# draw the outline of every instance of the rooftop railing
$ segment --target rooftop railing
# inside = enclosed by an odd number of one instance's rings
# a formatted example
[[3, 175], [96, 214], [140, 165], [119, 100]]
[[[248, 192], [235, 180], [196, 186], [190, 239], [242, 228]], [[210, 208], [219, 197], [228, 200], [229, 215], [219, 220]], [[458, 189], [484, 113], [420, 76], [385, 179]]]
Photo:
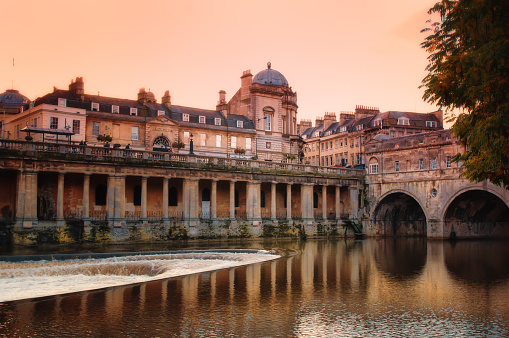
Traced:
[[83, 160], [90, 161], [124, 163], [128, 166], [132, 164], [177, 167], [186, 167], [208, 169], [232, 169], [242, 171], [273, 172], [280, 174], [301, 174], [342, 176], [346, 178], [358, 178], [364, 176], [364, 170], [333, 167], [315, 166], [306, 164], [241, 159], [230, 157], [230, 158], [166, 152], [113, 148], [97, 146], [89, 146], [61, 143], [48, 143], [20, 141], [0, 139], [0, 153], [13, 156], [19, 155], [50, 159], [59, 159], [75, 161]]

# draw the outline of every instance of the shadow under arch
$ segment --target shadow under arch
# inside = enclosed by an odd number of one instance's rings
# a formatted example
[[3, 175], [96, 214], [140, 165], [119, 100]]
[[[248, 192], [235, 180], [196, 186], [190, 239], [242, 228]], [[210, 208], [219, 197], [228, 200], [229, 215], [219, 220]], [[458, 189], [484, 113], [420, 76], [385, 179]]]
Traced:
[[494, 192], [480, 189], [467, 189], [455, 195], [444, 210], [443, 218], [444, 224], [444, 236], [452, 238], [509, 238], [509, 208], [505, 202], [498, 196]]
[[378, 203], [375, 208], [372, 219], [373, 225], [378, 234], [385, 236], [402, 237], [427, 237], [426, 217], [425, 213], [419, 202], [408, 193], [399, 191], [394, 191], [384, 196]]

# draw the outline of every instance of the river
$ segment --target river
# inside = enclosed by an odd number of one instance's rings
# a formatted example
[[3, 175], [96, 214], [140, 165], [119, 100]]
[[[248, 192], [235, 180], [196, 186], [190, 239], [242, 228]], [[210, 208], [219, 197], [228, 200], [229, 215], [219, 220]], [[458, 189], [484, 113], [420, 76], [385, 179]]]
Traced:
[[[240, 248], [275, 250], [282, 258], [271, 261], [184, 276], [78, 293], [27, 300], [0, 303], [0, 336], [19, 337], [34, 336], [67, 337], [164, 337], [177, 336], [238, 337], [421, 337], [440, 336], [462, 337], [509, 336], [509, 246], [507, 241], [468, 241], [448, 242], [399, 238], [395, 239], [342, 240], [310, 240], [306, 242], [274, 241], [224, 244], [205, 244], [201, 247]], [[154, 249], [146, 245], [143, 250]]]

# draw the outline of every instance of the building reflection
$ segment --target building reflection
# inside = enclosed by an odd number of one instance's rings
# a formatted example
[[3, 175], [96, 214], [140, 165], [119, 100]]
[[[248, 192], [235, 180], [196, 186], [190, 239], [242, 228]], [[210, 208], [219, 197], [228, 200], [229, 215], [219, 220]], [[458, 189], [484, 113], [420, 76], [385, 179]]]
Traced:
[[[343, 331], [352, 327], [353, 318], [371, 320], [386, 320], [389, 312], [403, 313], [408, 310], [407, 316], [427, 316], [426, 311], [445, 314], [447, 322], [450, 311], [458, 314], [462, 319], [494, 313], [509, 323], [509, 268], [507, 262], [509, 251], [504, 245], [474, 242], [457, 243], [398, 240], [342, 241], [312, 241], [301, 244], [288, 244], [287, 256], [275, 261], [135, 285], [33, 301], [17, 302], [0, 307], [0, 315], [3, 323], [0, 331], [17, 332], [21, 335], [54, 334], [73, 331], [64, 327], [73, 327], [93, 335], [107, 336], [120, 332], [127, 335], [179, 335], [192, 336], [215, 335], [268, 335], [279, 331], [283, 336], [306, 332], [313, 323], [325, 331], [343, 320]], [[424, 313], [412, 314], [410, 309], [423, 309]]]

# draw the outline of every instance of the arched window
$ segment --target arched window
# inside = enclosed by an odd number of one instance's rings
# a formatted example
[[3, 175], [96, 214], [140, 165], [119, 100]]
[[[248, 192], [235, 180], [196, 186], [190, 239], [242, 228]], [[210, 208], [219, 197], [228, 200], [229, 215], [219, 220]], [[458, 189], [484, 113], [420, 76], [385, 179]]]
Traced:
[[96, 187], [95, 192], [95, 205], [100, 206], [106, 205], [106, 202], [107, 190], [106, 186], [102, 184], [98, 184]]
[[169, 206], [177, 206], [178, 204], [178, 192], [176, 188], [175, 187], [171, 187], [169, 190], [169, 194], [168, 203]]
[[235, 198], [234, 204], [235, 202], [235, 207], [239, 207], [239, 194], [237, 189], [235, 189], [235, 195], [234, 200]]
[[138, 185], [134, 187], [133, 192], [133, 204], [136, 206], [141, 206], [141, 187], [142, 186]]
[[167, 147], [171, 147], [170, 146], [169, 140], [166, 137], [162, 136], [160, 136], [154, 139], [153, 145], [158, 145]]
[[263, 191], [261, 191], [260, 198], [260, 204], [261, 208], [265, 208], [265, 192]]
[[204, 190], [203, 188], [202, 195], [202, 201], [210, 201], [210, 193], [209, 189], [205, 188]]
[[369, 160], [369, 167], [368, 165], [369, 170], [369, 174], [378, 174], [378, 162], [377, 158], [373, 157]]
[[318, 194], [315, 192], [313, 192], [313, 208], [318, 208]]
[[265, 120], [264, 126], [264, 130], [269, 131], [273, 130], [272, 129], [272, 120], [274, 116], [275, 111], [273, 107], [267, 106], [263, 108], [263, 112], [264, 116], [265, 117], [261, 118]]

